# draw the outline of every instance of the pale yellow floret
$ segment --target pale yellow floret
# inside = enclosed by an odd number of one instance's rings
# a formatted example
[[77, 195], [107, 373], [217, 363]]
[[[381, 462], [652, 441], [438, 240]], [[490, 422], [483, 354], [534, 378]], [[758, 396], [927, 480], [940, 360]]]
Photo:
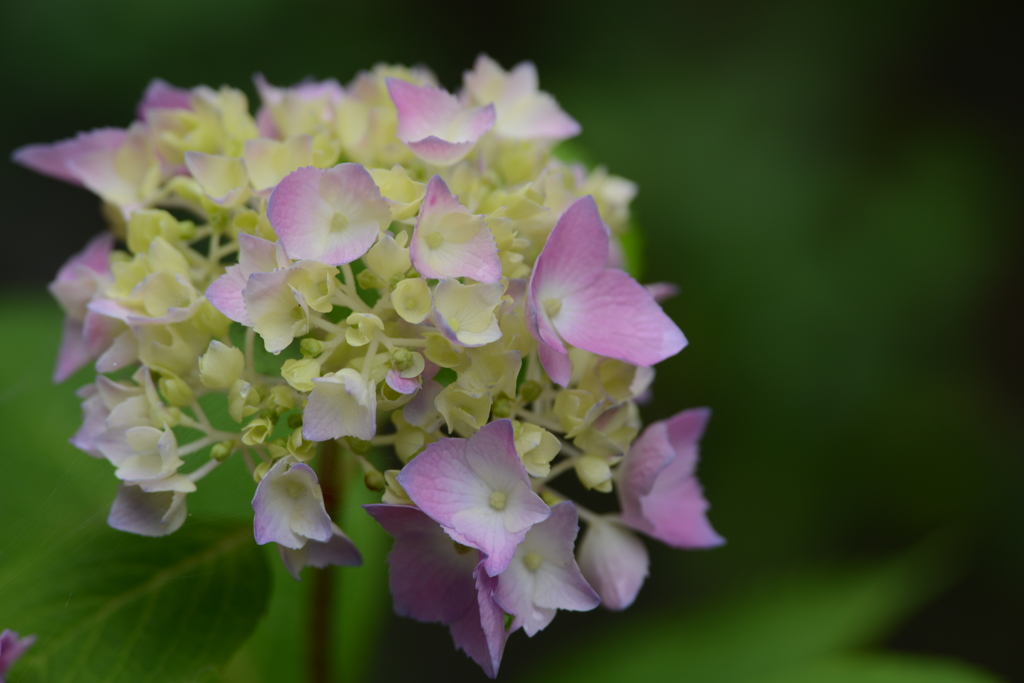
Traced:
[[422, 322], [429, 316], [432, 304], [430, 290], [426, 280], [422, 278], [411, 278], [400, 280], [390, 295], [391, 302], [397, 314], [404, 320], [410, 323], [417, 324]]
[[207, 388], [221, 390], [230, 388], [240, 376], [244, 368], [245, 359], [244, 355], [240, 349], [228, 346], [217, 340], [212, 340], [206, 352], [199, 359], [200, 380]]
[[170, 242], [181, 239], [185, 230], [171, 214], [161, 209], [147, 209], [134, 211], [127, 224], [127, 248], [134, 254], [146, 252], [155, 238], [160, 237]]
[[242, 434], [242, 442], [249, 446], [263, 443], [273, 430], [274, 425], [268, 418], [257, 418], [252, 420], [243, 427]]
[[257, 411], [262, 399], [258, 391], [247, 382], [239, 378], [232, 386], [229, 392], [228, 398], [229, 414], [236, 422], [241, 422], [244, 418], [253, 414]]
[[300, 293], [310, 308], [321, 313], [329, 312], [334, 308], [331, 299], [337, 289], [338, 282], [336, 278], [339, 271], [336, 267], [326, 265], [316, 261], [302, 261], [297, 263], [289, 269], [288, 283]]
[[371, 342], [377, 333], [384, 331], [384, 325], [380, 318], [374, 314], [362, 313], [353, 313], [345, 320], [349, 326], [345, 334], [346, 342], [352, 346], [363, 346]]
[[528, 473], [536, 477], [546, 477], [550, 471], [550, 463], [561, 449], [561, 443], [555, 435], [541, 427], [533, 424], [513, 421], [516, 449]]
[[435, 364], [441, 367], [450, 368], [458, 365], [461, 361], [462, 357], [459, 349], [450, 344], [443, 336], [438, 333], [431, 332], [425, 335], [427, 342], [424, 352], [426, 358]]
[[489, 395], [473, 396], [453, 383], [445, 388], [438, 396], [435, 401], [435, 406], [444, 418], [449, 430], [468, 438], [487, 422], [490, 413], [492, 400]]
[[606, 493], [612, 491], [612, 476], [610, 466], [604, 458], [588, 454], [584, 454], [575, 461], [574, 467], [581, 483], [588, 489]]
[[579, 390], [565, 390], [558, 393], [555, 401], [553, 411], [560, 421], [561, 426], [569, 438], [573, 437], [584, 427], [591, 423], [598, 415], [603, 405], [603, 401], [599, 402], [590, 392]]
[[253, 186], [258, 192], [274, 187], [286, 176], [299, 168], [312, 165], [313, 159], [312, 138], [308, 135], [298, 135], [279, 141], [263, 138], [257, 138], [246, 143], [244, 154], [245, 163]]
[[288, 384], [297, 391], [306, 392], [312, 391], [315, 386], [311, 379], [321, 376], [321, 364], [316, 358], [305, 358], [303, 359], [288, 359], [282, 364], [281, 374]]
[[414, 181], [410, 178], [405, 168], [397, 164], [389, 170], [379, 169], [373, 169], [369, 171], [374, 181], [380, 189], [382, 195], [388, 200], [391, 211], [391, 217], [393, 221], [401, 221], [414, 218], [425, 195], [426, 184]]
[[395, 505], [412, 505], [412, 501], [398, 481], [397, 476], [401, 470], [387, 470], [383, 473], [386, 485], [385, 491], [382, 498], [384, 503]]

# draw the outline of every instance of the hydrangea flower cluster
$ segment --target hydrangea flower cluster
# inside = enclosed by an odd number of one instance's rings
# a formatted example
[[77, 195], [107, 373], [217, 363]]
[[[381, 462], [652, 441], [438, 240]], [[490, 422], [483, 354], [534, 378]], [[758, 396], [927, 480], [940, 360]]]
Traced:
[[[687, 340], [656, 302], [672, 293], [671, 285], [642, 286], [623, 270], [621, 241], [636, 188], [629, 181], [556, 158], [554, 145], [579, 133], [581, 126], [539, 87], [534, 65], [523, 62], [508, 72], [482, 54], [456, 94], [448, 93], [424, 68], [377, 66], [344, 87], [332, 79], [279, 88], [256, 76], [261, 105], [253, 117], [244, 93], [227, 87], [180, 89], [156, 79], [147, 89], [131, 126], [90, 131], [68, 140], [19, 148], [15, 162], [89, 189], [101, 197], [111, 228], [63, 265], [50, 289], [67, 313], [54, 379], [60, 381], [92, 362], [98, 377], [80, 390], [85, 420], [71, 441], [79, 450], [110, 462], [121, 484], [108, 519], [116, 529], [156, 537], [177, 531], [200, 481], [229, 457], [242, 457], [257, 483], [253, 503], [256, 543], [274, 543], [296, 579], [304, 566], [360, 565], [360, 552], [328, 514], [313, 462], [320, 443], [335, 440], [363, 466], [367, 486], [382, 493], [382, 503], [365, 508], [395, 540], [389, 560], [394, 609], [401, 615], [449, 626], [454, 642], [494, 677], [508, 636], [521, 628], [531, 637], [550, 623], [558, 610], [623, 609], [633, 602], [648, 572], [648, 555], [637, 531], [677, 548], [705, 548], [723, 543], [706, 519], [707, 503], [694, 473], [708, 410], [689, 410], [642, 430], [637, 405], [649, 395], [655, 364], [681, 351]], [[617, 494], [621, 513], [595, 514], [553, 488], [555, 480], [570, 473], [588, 490]], [[392, 446], [395, 468], [380, 472], [364, 456], [371, 446]], [[216, 429], [206, 414], [218, 394], [237, 429]]]

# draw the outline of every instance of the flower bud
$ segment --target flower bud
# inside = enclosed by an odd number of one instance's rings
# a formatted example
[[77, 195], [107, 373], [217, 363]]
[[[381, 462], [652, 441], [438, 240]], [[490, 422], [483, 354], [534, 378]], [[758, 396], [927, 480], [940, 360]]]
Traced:
[[258, 391], [247, 382], [240, 379], [235, 381], [230, 390], [228, 398], [229, 413], [236, 422], [240, 422], [245, 418], [255, 413], [262, 399]]
[[374, 337], [377, 331], [383, 331], [384, 327], [383, 323], [379, 317], [373, 314], [359, 313], [353, 313], [345, 320], [350, 327], [346, 331], [345, 339], [348, 344], [352, 346], [362, 346], [368, 344]]
[[129, 250], [133, 253], [141, 253], [147, 251], [155, 237], [161, 237], [168, 240], [179, 239], [181, 232], [178, 227], [178, 222], [169, 212], [159, 209], [146, 209], [133, 212], [128, 224], [126, 241]]
[[383, 475], [385, 480], [385, 492], [383, 496], [383, 502], [396, 505], [413, 505], [412, 501], [397, 479], [400, 470], [386, 470]]
[[256, 483], [259, 483], [266, 475], [269, 471], [272, 465], [272, 463], [264, 461], [260, 461], [254, 469], [253, 476]]
[[308, 392], [313, 390], [314, 386], [312, 379], [320, 376], [320, 371], [321, 367], [320, 362], [312, 358], [306, 358], [301, 360], [289, 359], [282, 364], [281, 374], [291, 387], [302, 392]]
[[402, 347], [397, 347], [391, 352], [392, 360], [396, 368], [401, 372], [406, 370], [413, 366], [415, 358], [415, 353], [406, 348]]
[[213, 389], [226, 389], [232, 386], [239, 378], [244, 368], [245, 360], [244, 355], [241, 350], [235, 347], [230, 347], [216, 340], [212, 340], [207, 351], [199, 358], [200, 380], [206, 387]]
[[362, 271], [356, 276], [356, 280], [360, 288], [365, 289], [380, 289], [385, 287], [387, 283], [378, 275], [372, 271], [367, 269]]
[[211, 457], [218, 462], [222, 462], [230, 456], [233, 450], [235, 443], [234, 441], [223, 441], [213, 445], [211, 452]]
[[372, 445], [369, 441], [363, 440], [353, 436], [346, 436], [346, 441], [350, 450], [359, 455], [364, 455], [372, 450]]
[[580, 481], [586, 488], [606, 493], [612, 490], [611, 472], [608, 462], [602, 458], [590, 455], [583, 455], [577, 459], [574, 466]]
[[279, 416], [285, 412], [294, 408], [295, 404], [294, 397], [291, 390], [287, 386], [281, 385], [276, 385], [269, 392], [267, 399], [270, 408], [275, 416]]
[[183, 380], [173, 375], [168, 375], [163, 377], [159, 380], [158, 385], [161, 393], [169, 404], [173, 406], [182, 406], [189, 405], [194, 399], [194, 394], [190, 386]]
[[311, 358], [318, 357], [323, 351], [324, 346], [321, 341], [310, 337], [308, 337], [301, 340], [300, 345], [300, 351], [305, 358]]
[[542, 386], [537, 382], [533, 380], [526, 380], [521, 385], [519, 391], [519, 396], [523, 403], [531, 403], [537, 400], [540, 396], [542, 392]]
[[512, 401], [506, 395], [499, 395], [494, 401], [492, 405], [492, 415], [496, 418], [507, 418], [511, 416], [512, 412]]
[[243, 428], [242, 435], [242, 442], [248, 445], [262, 444], [273, 430], [274, 424], [270, 419], [260, 417], [252, 420]]

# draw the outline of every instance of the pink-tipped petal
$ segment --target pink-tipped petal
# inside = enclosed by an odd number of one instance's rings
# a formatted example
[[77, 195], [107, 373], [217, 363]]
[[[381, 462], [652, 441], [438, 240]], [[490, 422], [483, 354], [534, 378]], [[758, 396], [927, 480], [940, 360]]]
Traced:
[[65, 318], [61, 341], [52, 380], [55, 383], [61, 383], [92, 360], [87, 347], [83, 331], [83, 323], [69, 318]]
[[483, 565], [489, 575], [494, 576], [504, 570], [529, 528], [550, 516], [550, 509], [530, 487], [528, 475], [515, 449], [513, 429], [510, 420], [502, 419], [485, 425], [468, 439], [443, 439], [431, 444], [401, 471], [397, 479], [409, 496], [424, 512], [440, 523], [451, 537], [460, 543], [480, 550], [487, 555]]
[[142, 98], [137, 107], [137, 117], [142, 120], [146, 120], [149, 109], [192, 109], [190, 91], [176, 87], [159, 78], [151, 79], [147, 86]]
[[537, 340], [540, 363], [544, 370], [552, 381], [563, 387], [567, 386], [571, 378], [572, 367], [568, 353], [562, 353], [548, 345], [542, 340]]
[[357, 547], [338, 526], [332, 524], [333, 537], [326, 542], [310, 540], [300, 549], [292, 549], [281, 545], [277, 546], [281, 560], [285, 567], [296, 580], [300, 580], [301, 570], [308, 566], [321, 569], [330, 566], [360, 566], [362, 562], [362, 557]]
[[387, 385], [397, 392], [404, 395], [412, 394], [421, 388], [420, 377], [405, 378], [401, 376], [400, 372], [395, 369], [390, 369], [385, 378]]
[[477, 607], [471, 610], [461, 619], [451, 624], [450, 629], [455, 646], [462, 650], [480, 666], [489, 678], [496, 678], [508, 634], [504, 627], [504, 614], [494, 598], [494, 594], [497, 587], [497, 578], [489, 576], [480, 564], [474, 571], [477, 593]]
[[578, 561], [582, 574], [599, 595], [603, 606], [614, 611], [624, 610], [633, 603], [648, 573], [649, 557], [642, 541], [634, 534], [614, 521], [599, 521], [589, 524], [580, 543]]
[[454, 196], [441, 178], [435, 174], [429, 181], [410, 244], [410, 255], [413, 265], [423, 277], [436, 279], [468, 277], [480, 282], [497, 282], [501, 277], [501, 263], [495, 241], [482, 216], [475, 216]]
[[152, 493], [145, 492], [139, 486], [122, 484], [119, 488], [108, 517], [108, 524], [115, 529], [144, 536], [157, 537], [168, 535], [180, 528], [187, 517], [186, 496], [185, 492], [163, 491]]
[[112, 128], [101, 128], [79, 134], [75, 137], [51, 143], [30, 144], [15, 150], [12, 156], [12, 161], [39, 173], [76, 185], [83, 185], [81, 175], [68, 166], [70, 160], [98, 151], [118, 149], [127, 137], [127, 130]]
[[424, 161], [439, 166], [449, 166], [462, 160], [472, 149], [481, 136], [493, 127], [495, 119], [494, 105], [465, 109], [456, 97], [441, 89], [428, 86], [419, 86], [400, 79], [388, 78], [387, 85], [390, 96], [396, 107], [398, 116], [397, 137]]
[[248, 327], [252, 327], [252, 322], [246, 310], [243, 295], [248, 280], [243, 274], [240, 266], [236, 264], [227, 268], [225, 274], [221, 276], [210, 285], [205, 294], [207, 300], [219, 311], [232, 320]]
[[477, 593], [472, 573], [479, 562], [479, 551], [459, 547], [445, 534], [440, 525], [420, 510], [411, 506], [378, 504], [363, 507], [395, 540], [393, 548], [388, 557], [390, 587], [396, 614], [421, 621], [451, 624], [476, 607]]
[[363, 255], [390, 224], [390, 208], [369, 173], [359, 164], [345, 163], [326, 170], [310, 167], [302, 168], [290, 174], [276, 186], [268, 205], [268, 217], [289, 257], [296, 259], [313, 259], [332, 265], [347, 264]]
[[608, 230], [601, 220], [595, 201], [588, 196], [575, 202], [563, 215], [556, 225], [536, 262], [530, 281], [527, 302], [527, 318], [535, 338], [559, 350], [560, 342], [553, 335], [581, 349], [642, 366], [652, 365], [679, 352], [687, 343], [680, 329], [665, 315], [651, 294], [623, 271], [606, 268], [608, 253]]

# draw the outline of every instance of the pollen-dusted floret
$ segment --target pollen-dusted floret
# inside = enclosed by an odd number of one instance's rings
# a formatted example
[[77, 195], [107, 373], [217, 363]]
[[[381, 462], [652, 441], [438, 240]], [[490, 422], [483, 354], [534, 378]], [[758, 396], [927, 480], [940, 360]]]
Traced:
[[[60, 382], [90, 363], [99, 375], [79, 392], [84, 420], [70, 442], [88, 455], [108, 462], [119, 485], [107, 521], [115, 529], [147, 536], [167, 536], [187, 521], [187, 496], [217, 495], [209, 473], [231, 458], [243, 461], [256, 488], [253, 500], [255, 541], [275, 544], [285, 568], [298, 580], [304, 567], [359, 566], [361, 553], [333, 519], [317, 474], [325, 458], [339, 458], [341, 468], [363, 467], [365, 486], [384, 502], [366, 509], [396, 540], [388, 562], [396, 612], [449, 626], [454, 643], [494, 677], [508, 637], [520, 628], [532, 637], [562, 610], [623, 609], [633, 602], [648, 572], [648, 554], [637, 532], [678, 548], [711, 547], [722, 542], [707, 518], [708, 503], [694, 473], [707, 410], [689, 410], [643, 429], [638, 404], [651, 399], [655, 364], [681, 351], [687, 340], [657, 303], [676, 291], [668, 282], [644, 286], [620, 268], [630, 262], [625, 243], [636, 185], [601, 168], [563, 160], [557, 143], [580, 133], [580, 124], [540, 87], [535, 65], [525, 61], [508, 70], [481, 54], [453, 95], [426, 69], [379, 64], [344, 85], [332, 79], [276, 87], [257, 74], [258, 112], [240, 90], [150, 82], [128, 127], [97, 129], [56, 143], [22, 147], [12, 157], [23, 166], [90, 190], [100, 196], [111, 228], [69, 259], [49, 288], [67, 314], [54, 379]], [[563, 476], [620, 504], [621, 514], [597, 515], [558, 490]], [[0, 676], [18, 643], [0, 636]], [[226, 412], [229, 429], [213, 426]]]

